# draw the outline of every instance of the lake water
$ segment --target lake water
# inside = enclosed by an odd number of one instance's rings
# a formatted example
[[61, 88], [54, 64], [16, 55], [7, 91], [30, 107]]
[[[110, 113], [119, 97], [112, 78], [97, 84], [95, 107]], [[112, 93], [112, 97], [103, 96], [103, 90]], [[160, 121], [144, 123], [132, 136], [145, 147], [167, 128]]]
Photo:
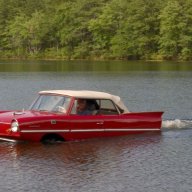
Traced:
[[162, 129], [162, 134], [147, 134], [136, 136], [130, 136], [111, 138], [96, 139], [84, 141], [71, 142], [52, 145], [44, 145], [40, 143], [14, 143], [0, 142], [0, 187], [1, 191], [39, 191], [54, 192], [58, 191], [75, 192], [94, 191], [117, 192], [147, 192], [162, 191], [187, 192], [192, 191], [192, 75], [192, 63], [162, 62], [121, 62], [117, 61], [109, 62], [71, 61], [6, 61], [0, 61], [0, 110], [13, 109], [27, 109], [41, 90], [54, 89], [86, 89], [109, 92], [120, 96], [130, 111], [164, 111]]

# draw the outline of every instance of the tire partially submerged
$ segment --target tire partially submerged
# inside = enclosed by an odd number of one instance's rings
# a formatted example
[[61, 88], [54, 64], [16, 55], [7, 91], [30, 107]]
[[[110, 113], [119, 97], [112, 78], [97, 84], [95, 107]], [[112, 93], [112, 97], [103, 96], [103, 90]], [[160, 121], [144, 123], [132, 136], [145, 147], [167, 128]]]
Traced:
[[52, 144], [57, 143], [64, 142], [64, 138], [57, 134], [48, 134], [44, 136], [43, 137], [41, 140], [41, 142], [46, 144], [46, 143], [50, 144], [48, 143]]

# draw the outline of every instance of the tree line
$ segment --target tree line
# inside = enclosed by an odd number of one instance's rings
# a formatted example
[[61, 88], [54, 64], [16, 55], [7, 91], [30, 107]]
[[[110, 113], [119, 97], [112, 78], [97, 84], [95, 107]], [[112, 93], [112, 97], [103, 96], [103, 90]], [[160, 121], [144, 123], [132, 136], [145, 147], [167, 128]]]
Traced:
[[36, 58], [59, 59], [148, 59], [161, 60], [165, 59], [192, 60], [192, 0], [97, 0], [25, 0], [0, 0], [0, 58]]

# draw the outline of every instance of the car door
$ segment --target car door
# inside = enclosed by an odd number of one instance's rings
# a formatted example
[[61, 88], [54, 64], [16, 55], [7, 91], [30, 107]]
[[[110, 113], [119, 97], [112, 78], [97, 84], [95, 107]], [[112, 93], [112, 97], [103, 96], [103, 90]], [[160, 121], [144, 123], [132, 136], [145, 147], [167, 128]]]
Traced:
[[[84, 139], [96, 137], [100, 137], [104, 136], [103, 119], [100, 115], [96, 115], [94, 111], [96, 110], [91, 107], [92, 113], [88, 114], [89, 113], [83, 113], [77, 114], [78, 103], [77, 105], [78, 100], [76, 99], [74, 102], [70, 115], [70, 130], [72, 139]], [[91, 99], [87, 102], [90, 103]]]
[[104, 99], [100, 100], [100, 110], [99, 108], [100, 119], [102, 119], [103, 123], [104, 135], [105, 137], [112, 136], [117, 136], [124, 135], [127, 130], [127, 128], [130, 123], [126, 116], [122, 114], [118, 107], [112, 101], [108, 99]]

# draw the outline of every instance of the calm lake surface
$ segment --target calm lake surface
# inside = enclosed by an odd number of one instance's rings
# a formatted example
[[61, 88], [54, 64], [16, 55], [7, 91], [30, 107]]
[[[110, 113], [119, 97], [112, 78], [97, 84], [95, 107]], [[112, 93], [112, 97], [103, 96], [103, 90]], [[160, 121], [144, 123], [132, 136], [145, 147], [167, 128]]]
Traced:
[[192, 76], [192, 63], [162, 62], [125, 62], [115, 61], [111, 62], [71, 61], [14, 61], [0, 60], [0, 110], [13, 109], [27, 109], [41, 90], [54, 89], [85, 89], [109, 92], [120, 96], [130, 111], [164, 111], [162, 129], [162, 134], [147, 134], [136, 136], [128, 136], [122, 137], [97, 139], [56, 144], [52, 145], [44, 145], [40, 143], [16, 143], [0, 142], [0, 191], [13, 191], [56, 192], [60, 191], [73, 192], [97, 192], [123, 192], [127, 191], [132, 192], [173, 192], [188, 192], [192, 191]]

